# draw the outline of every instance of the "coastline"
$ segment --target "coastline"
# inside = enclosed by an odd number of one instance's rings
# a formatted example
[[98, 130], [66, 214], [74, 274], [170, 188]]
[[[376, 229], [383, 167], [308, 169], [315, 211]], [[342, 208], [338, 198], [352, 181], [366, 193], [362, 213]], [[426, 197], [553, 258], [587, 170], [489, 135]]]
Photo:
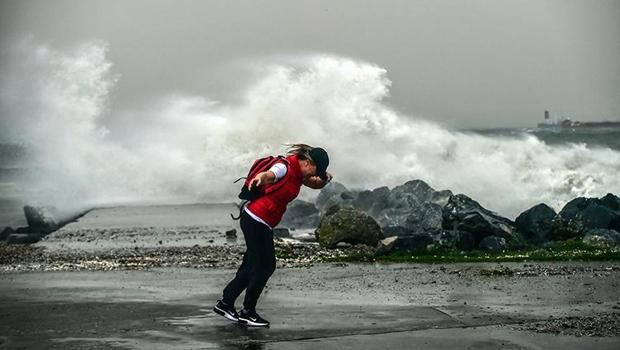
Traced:
[[237, 349], [249, 347], [263, 349], [304, 349], [317, 346], [336, 349], [349, 346], [362, 349], [380, 346], [436, 348], [471, 346], [482, 349], [494, 349], [507, 344], [523, 348], [525, 340], [532, 346], [563, 350], [590, 347], [614, 350], [620, 343], [620, 302], [616, 296], [620, 277], [620, 261], [480, 262], [397, 262], [358, 259], [372, 253], [366, 246], [326, 249], [300, 238], [308, 234], [302, 230], [292, 231], [293, 238], [276, 239], [278, 266], [261, 299], [261, 310], [274, 321], [268, 330], [250, 329], [226, 322], [210, 311], [222, 288], [238, 267], [245, 247], [239, 231], [236, 238], [226, 237], [225, 231], [236, 228], [228, 215], [230, 205], [188, 205], [183, 206], [119, 207], [93, 210], [33, 245], [0, 245], [0, 292], [4, 297], [0, 304], [0, 342], [10, 348], [60, 346], [64, 348], [113, 347], [151, 348], [157, 344], [168, 347]]

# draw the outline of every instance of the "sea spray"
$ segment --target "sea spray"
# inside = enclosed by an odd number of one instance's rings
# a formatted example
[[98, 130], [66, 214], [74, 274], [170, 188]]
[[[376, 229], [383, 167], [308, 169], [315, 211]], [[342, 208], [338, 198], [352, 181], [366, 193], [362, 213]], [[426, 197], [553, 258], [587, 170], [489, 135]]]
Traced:
[[235, 103], [223, 104], [204, 96], [171, 94], [153, 102], [150, 107], [117, 110], [108, 101], [117, 79], [106, 55], [106, 44], [89, 41], [64, 52], [30, 41], [3, 48], [0, 89], [1, 141], [21, 144], [28, 149], [27, 175], [20, 182], [25, 200], [61, 206], [80, 204], [95, 205], [136, 201], [234, 201], [238, 188], [230, 182], [244, 174], [252, 160], [261, 156], [284, 152], [283, 144], [303, 142], [324, 147], [330, 152], [330, 170], [337, 180], [353, 188], [372, 188], [383, 185], [394, 186], [411, 179], [422, 179], [437, 189], [447, 189], [473, 197], [486, 207], [512, 218], [530, 206], [543, 201], [557, 209], [576, 196], [601, 196], [608, 192], [620, 193], [620, 152], [602, 148], [591, 149], [583, 145], [549, 146], [534, 136], [496, 137], [453, 131], [427, 120], [403, 114], [385, 104], [391, 84], [385, 69], [359, 60], [328, 55], [276, 58], [256, 66], [258, 79], [244, 89], [232, 92], [238, 96]]

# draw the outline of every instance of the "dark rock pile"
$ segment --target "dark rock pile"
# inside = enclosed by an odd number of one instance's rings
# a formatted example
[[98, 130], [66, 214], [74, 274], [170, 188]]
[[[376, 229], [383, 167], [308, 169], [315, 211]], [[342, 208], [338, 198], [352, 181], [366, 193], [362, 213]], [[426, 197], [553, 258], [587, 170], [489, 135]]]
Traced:
[[[303, 225], [310, 227], [319, 220], [315, 227], [330, 227], [330, 239], [318, 240], [321, 244], [332, 247], [340, 242], [355, 243], [351, 232], [356, 230], [355, 224], [346, 226], [346, 234], [333, 225], [333, 214], [342, 213], [334, 218], [346, 217], [352, 213], [365, 214], [381, 228], [381, 237], [385, 237], [377, 246], [379, 252], [389, 252], [395, 250], [407, 250], [418, 251], [433, 248], [458, 249], [464, 251], [474, 250], [499, 251], [525, 248], [529, 245], [543, 245], [548, 243], [577, 237], [589, 244], [605, 247], [620, 245], [620, 199], [612, 193], [600, 198], [577, 198], [570, 202], [558, 213], [545, 204], [539, 204], [523, 212], [513, 221], [485, 208], [473, 199], [463, 194], [454, 194], [448, 190], [437, 191], [421, 180], [412, 180], [394, 188], [380, 187], [373, 190], [353, 191], [334, 181], [321, 190], [314, 205], [308, 202], [296, 201], [290, 206], [295, 209], [288, 212], [283, 225], [293, 227]], [[363, 221], [361, 232], [369, 225], [368, 221]], [[371, 245], [373, 240], [362, 242], [356, 242]], [[322, 236], [319, 228], [316, 237]]]
[[552, 209], [543, 204], [530, 208], [519, 216], [516, 221], [518, 230], [522, 232], [527, 241], [532, 244], [543, 244], [550, 241], [559, 241], [574, 238], [583, 238], [584, 242], [595, 246], [608, 247], [620, 245], [620, 198], [609, 193], [601, 198], [590, 198], [582, 197], [576, 198], [566, 204], [559, 213], [555, 214]]
[[[333, 183], [322, 190], [317, 200], [317, 209], [323, 214], [321, 225], [328, 212], [354, 208], [367, 214], [382, 228], [383, 236], [396, 238], [381, 242], [379, 250], [385, 252], [400, 250], [423, 251], [435, 246], [450, 249], [454, 248], [463, 250], [480, 249], [499, 250], [516, 245], [523, 240], [517, 233], [513, 222], [486, 209], [472, 199], [462, 194], [454, 195], [450, 190], [436, 191], [422, 180], [412, 180], [391, 190], [385, 187], [364, 191], [350, 191], [343, 184]], [[491, 237], [482, 246], [481, 244], [486, 237]]]
[[583, 237], [589, 240], [598, 240], [593, 236], [600, 237], [607, 237], [602, 239], [610, 242], [615, 241], [618, 245], [618, 240], [614, 238], [620, 230], [620, 198], [610, 193], [601, 198], [591, 198], [579, 197], [567, 203], [554, 219], [551, 235], [551, 238], [557, 240], [578, 237]]

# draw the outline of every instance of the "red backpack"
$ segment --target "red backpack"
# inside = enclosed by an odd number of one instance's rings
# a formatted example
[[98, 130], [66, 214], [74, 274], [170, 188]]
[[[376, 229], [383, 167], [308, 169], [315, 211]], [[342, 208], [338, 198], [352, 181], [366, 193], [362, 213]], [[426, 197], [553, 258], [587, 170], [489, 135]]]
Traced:
[[[246, 202], [255, 200], [267, 194], [275, 191], [282, 187], [286, 181], [281, 179], [275, 183], [266, 185], [256, 186], [249, 190], [249, 184], [256, 175], [262, 172], [267, 171], [277, 162], [284, 163], [288, 168], [290, 164], [287, 158], [283, 156], [268, 156], [266, 157], [255, 160], [250, 169], [246, 177], [241, 177], [233, 182], [236, 183], [241, 179], [245, 179], [244, 183], [238, 196], [241, 199], [245, 201], [240, 206], [240, 210], [242, 209]], [[239, 217], [236, 218], [230, 214], [233, 219], [237, 220]]]

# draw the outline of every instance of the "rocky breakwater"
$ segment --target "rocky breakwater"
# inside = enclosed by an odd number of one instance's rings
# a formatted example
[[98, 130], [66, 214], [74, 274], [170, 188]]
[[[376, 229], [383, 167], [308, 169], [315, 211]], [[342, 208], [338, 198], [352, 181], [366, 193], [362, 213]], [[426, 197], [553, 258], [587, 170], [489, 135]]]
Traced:
[[[359, 225], [360, 232], [366, 232], [369, 225], [381, 228], [376, 235], [385, 237], [376, 245], [380, 254], [397, 250], [424, 251], [439, 249], [465, 251], [476, 250], [496, 252], [507, 250], [517, 250], [535, 246], [546, 246], [558, 241], [574, 238], [582, 239], [585, 243], [607, 247], [620, 245], [620, 199], [611, 193], [601, 198], [577, 198], [570, 202], [558, 213], [548, 206], [541, 203], [523, 212], [513, 221], [486, 208], [473, 199], [463, 194], [455, 194], [448, 190], [437, 191], [421, 180], [412, 180], [391, 189], [384, 187], [364, 191], [350, 190], [342, 184], [334, 182], [325, 187], [318, 196], [315, 204], [306, 202], [295, 204], [305, 209], [288, 212], [286, 223], [303, 223], [308, 227], [320, 217], [316, 237], [324, 247], [333, 247], [339, 244], [363, 244], [374, 246], [373, 240], [363, 240], [355, 236], [355, 225]], [[347, 218], [352, 220], [345, 226], [340, 223]], [[375, 221], [372, 225], [368, 223], [368, 217]]]
[[396, 250], [404, 250], [423, 251], [434, 248], [469, 250], [476, 249], [496, 251], [523, 245], [522, 238], [515, 228], [515, 223], [483, 207], [476, 201], [462, 194], [454, 194], [449, 190], [436, 191], [422, 180], [412, 180], [390, 190], [388, 187], [380, 187], [373, 190], [357, 191], [350, 191], [343, 185], [338, 183], [330, 184], [322, 191], [317, 199], [317, 208], [324, 216], [335, 208], [353, 208], [366, 214], [375, 220], [385, 238], [378, 246], [380, 252], [384, 253]]
[[522, 232], [527, 241], [532, 244], [544, 245], [552, 241], [560, 241], [570, 239], [581, 239], [588, 244], [603, 247], [612, 247], [620, 245], [620, 198], [610, 193], [600, 198], [593, 198], [579, 197], [572, 200], [565, 205], [557, 215], [554, 210], [543, 204], [536, 205], [522, 213], [516, 219], [517, 229]]
[[8, 244], [29, 244], [37, 242], [47, 235], [57, 230], [67, 224], [76, 220], [80, 217], [86, 214], [89, 210], [81, 211], [70, 214], [62, 214], [56, 208], [49, 206], [24, 206], [24, 213], [28, 226], [14, 229], [11, 227], [5, 227], [0, 234], [0, 241], [4, 241]]

